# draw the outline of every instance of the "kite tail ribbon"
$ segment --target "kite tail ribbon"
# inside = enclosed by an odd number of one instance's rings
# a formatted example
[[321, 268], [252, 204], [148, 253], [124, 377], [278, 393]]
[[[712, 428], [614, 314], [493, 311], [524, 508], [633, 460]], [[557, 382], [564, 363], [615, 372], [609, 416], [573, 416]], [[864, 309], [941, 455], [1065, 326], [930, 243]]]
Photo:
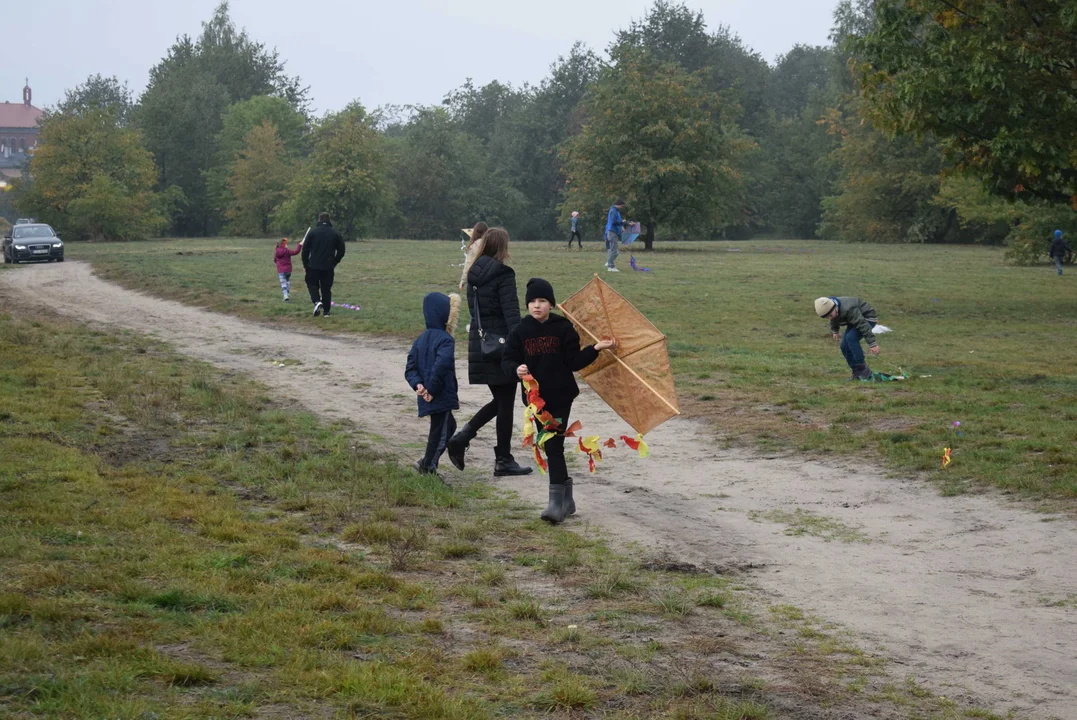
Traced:
[[585, 438], [579, 438], [578, 443], [579, 451], [587, 455], [590, 474], [596, 472], [596, 462], [602, 460], [602, 454], [599, 445], [599, 436], [590, 436]]
[[637, 451], [640, 457], [643, 458], [649, 457], [650, 453], [649, 448], [646, 442], [644, 442], [642, 434], [637, 434], [636, 438], [634, 439], [624, 435], [621, 436], [622, 441], [631, 449]]

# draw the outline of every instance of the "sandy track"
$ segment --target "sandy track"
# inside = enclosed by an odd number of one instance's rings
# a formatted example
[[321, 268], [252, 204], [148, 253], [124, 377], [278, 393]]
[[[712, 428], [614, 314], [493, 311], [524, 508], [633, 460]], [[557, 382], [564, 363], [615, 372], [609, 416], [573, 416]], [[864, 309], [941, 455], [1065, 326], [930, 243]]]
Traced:
[[[991, 497], [942, 497], [919, 481], [888, 478], [876, 469], [855, 463], [821, 463], [790, 457], [765, 457], [740, 449], [725, 450], [702, 423], [676, 418], [648, 435], [654, 456], [645, 462], [618, 448], [592, 477], [576, 469], [578, 515], [570, 524], [593, 523], [623, 541], [634, 541], [681, 561], [717, 568], [750, 568], [751, 579], [777, 602], [789, 602], [854, 631], [867, 649], [881, 649], [917, 680], [950, 697], [1030, 718], [1077, 719], [1077, 528], [1070, 520], [1033, 513]], [[323, 416], [347, 418], [384, 438], [409, 459], [417, 452], [400, 446], [425, 439], [425, 423], [414, 417], [414, 400], [402, 377], [406, 348], [395, 340], [310, 334], [273, 327], [137, 294], [96, 278], [87, 264], [73, 262], [0, 272], [0, 291], [83, 321], [148, 334], [173, 344], [179, 351], [222, 367], [247, 373]], [[793, 512], [799, 508], [851, 527], [871, 542], [844, 542], [784, 534], [785, 526], [765, 519], [772, 511]], [[615, 436], [630, 430], [586, 388], [575, 409], [589, 430]], [[466, 386], [466, 364], [460, 363], [462, 421], [489, 397], [485, 388]], [[542, 478], [497, 480], [538, 504], [546, 498]], [[473, 442], [469, 460], [478, 467], [492, 467], [492, 425]], [[284, 357], [299, 360], [303, 365], [282, 370], [270, 362]]]

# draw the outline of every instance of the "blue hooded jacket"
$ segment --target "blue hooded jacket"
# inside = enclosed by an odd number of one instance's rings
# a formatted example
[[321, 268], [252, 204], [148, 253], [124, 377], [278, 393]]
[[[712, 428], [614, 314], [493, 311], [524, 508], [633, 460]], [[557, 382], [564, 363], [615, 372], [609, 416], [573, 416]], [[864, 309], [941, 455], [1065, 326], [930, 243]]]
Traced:
[[427, 328], [414, 342], [408, 354], [405, 371], [405, 378], [413, 390], [421, 383], [433, 398], [432, 402], [427, 402], [421, 397], [417, 397], [419, 417], [459, 409], [458, 388], [455, 370], [455, 342], [453, 337], [459, 312], [460, 296], [454, 293], [450, 297], [440, 293], [429, 293], [423, 299], [423, 312]]

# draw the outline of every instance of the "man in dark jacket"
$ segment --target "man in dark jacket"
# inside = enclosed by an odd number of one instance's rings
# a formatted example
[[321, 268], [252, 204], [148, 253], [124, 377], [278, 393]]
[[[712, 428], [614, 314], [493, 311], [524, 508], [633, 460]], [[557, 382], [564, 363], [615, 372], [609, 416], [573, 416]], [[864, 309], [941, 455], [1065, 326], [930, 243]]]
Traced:
[[[872, 372], [865, 362], [864, 354], [860, 344], [861, 339], [867, 340], [871, 354], [878, 355], [880, 351], [873, 329], [877, 324], [877, 314], [874, 308], [866, 302], [856, 297], [820, 297], [814, 302], [815, 311], [820, 317], [829, 319], [831, 331], [835, 340], [841, 340], [840, 349], [853, 373], [851, 379], [856, 380], [872, 379]], [[842, 324], [847, 328], [843, 336], [839, 335]]]
[[571, 321], [562, 316], [550, 313], [556, 302], [551, 284], [542, 278], [532, 278], [526, 286], [527, 315], [510, 331], [502, 362], [503, 370], [522, 378], [530, 374], [539, 385], [539, 394], [545, 403], [545, 410], [562, 423], [555, 435], [546, 441], [544, 447], [547, 454], [550, 480], [548, 505], [540, 518], [555, 525], [576, 511], [564, 454], [565, 428], [569, 427], [572, 403], [580, 392], [573, 373], [586, 367], [596, 360], [600, 351], [616, 347], [616, 341], [610, 338], [581, 349], [580, 338]]
[[316, 227], [310, 231], [303, 245], [302, 262], [306, 272], [305, 281], [314, 307], [313, 316], [330, 316], [332, 301], [332, 288], [335, 268], [343, 258], [346, 250], [343, 238], [333, 227], [328, 213], [321, 213]]
[[1061, 276], [1063, 273], [1063, 262], [1067, 254], [1073, 251], [1063, 237], [1063, 233], [1060, 229], [1054, 231], [1054, 237], [1051, 243], [1049, 251], [1049, 256], [1054, 260], [1057, 270], [1057, 274]]
[[457, 381], [455, 371], [455, 343], [453, 335], [456, 327], [461, 297], [456, 294], [429, 293], [423, 300], [423, 311], [426, 329], [414, 342], [406, 361], [405, 378], [417, 395], [419, 417], [430, 417], [430, 427], [425, 454], [415, 465], [416, 471], [436, 474], [439, 460], [456, 428], [456, 423], [451, 411], [459, 409]]

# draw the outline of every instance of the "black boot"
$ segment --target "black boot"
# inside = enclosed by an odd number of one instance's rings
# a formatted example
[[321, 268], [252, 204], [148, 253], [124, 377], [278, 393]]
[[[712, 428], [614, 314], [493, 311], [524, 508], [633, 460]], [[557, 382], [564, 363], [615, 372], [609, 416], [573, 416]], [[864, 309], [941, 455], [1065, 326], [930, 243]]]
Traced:
[[853, 374], [856, 379], [861, 380], [871, 380], [873, 376], [869, 367], [865, 364], [859, 364], [854, 367]]
[[462, 471], [465, 467], [465, 453], [469, 446], [470, 440], [476, 436], [476, 431], [471, 427], [469, 423], [465, 423], [458, 432], [451, 437], [447, 444], [447, 453], [450, 460], [455, 467]]
[[573, 497], [573, 478], [567, 477], [565, 484], [565, 515], [570, 516], [576, 514], [576, 508]]
[[541, 519], [552, 524], [557, 524], [563, 521], [566, 516], [566, 507], [565, 503], [566, 487], [564, 484], [549, 484], [549, 499], [547, 508], [541, 514]]
[[494, 477], [498, 477], [527, 475], [532, 473], [532, 468], [522, 466], [517, 463], [511, 454], [506, 453], [504, 454], [497, 454], [495, 461]]

